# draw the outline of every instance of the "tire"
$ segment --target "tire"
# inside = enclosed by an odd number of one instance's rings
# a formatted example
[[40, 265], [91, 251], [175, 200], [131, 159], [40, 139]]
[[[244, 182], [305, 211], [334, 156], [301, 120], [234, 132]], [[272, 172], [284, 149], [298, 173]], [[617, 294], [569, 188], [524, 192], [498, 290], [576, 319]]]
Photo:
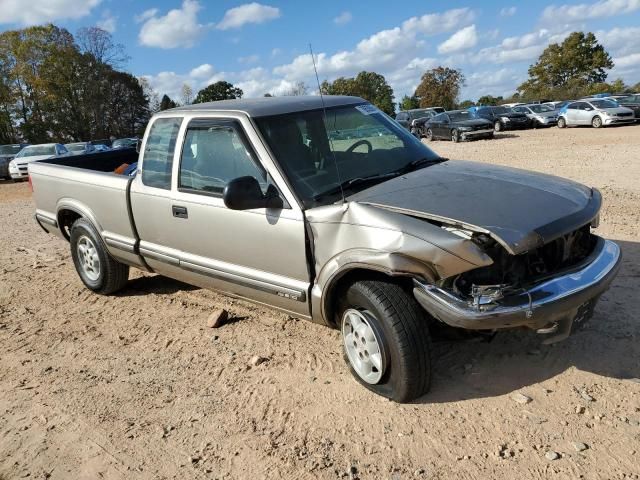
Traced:
[[566, 128], [566, 120], [562, 117], [561, 116], [558, 120], [557, 124], [558, 128]]
[[426, 132], [426, 138], [429, 142], [430, 141], [434, 140], [433, 133], [431, 129], [432, 128], [428, 128]]
[[460, 136], [458, 130], [454, 129], [451, 132], [451, 140], [455, 143], [459, 143], [460, 141]]
[[414, 136], [419, 139], [420, 137], [419, 130], [416, 128], [411, 128], [410, 133]]
[[596, 116], [594, 117], [593, 118], [591, 124], [593, 128], [600, 128], [604, 125], [603, 124], [601, 117], [597, 116]]
[[128, 282], [129, 266], [121, 263], [112, 258], [108, 252], [101, 238], [91, 223], [86, 218], [80, 218], [73, 223], [70, 232], [70, 241], [71, 253], [75, 268], [82, 281], [87, 288], [99, 294], [107, 295], [122, 289]]
[[[342, 334], [346, 360], [352, 374], [364, 386], [377, 394], [398, 402], [409, 402], [429, 392], [431, 377], [431, 342], [426, 315], [411, 295], [406, 292], [397, 284], [375, 280], [365, 280], [356, 282], [349, 286], [339, 304], [338, 313], [339, 324]], [[357, 367], [357, 356], [365, 360], [371, 358], [370, 374], [361, 374], [363, 366]], [[379, 352], [378, 362], [381, 368], [375, 372], [375, 353], [369, 354], [369, 349], [376, 353], [376, 344]], [[357, 330], [353, 331], [353, 325], [358, 325], [358, 320], [362, 321]], [[356, 346], [351, 347], [354, 341], [359, 345], [359, 352]], [[359, 336], [355, 336], [359, 332], [365, 332]]]
[[501, 122], [499, 120], [494, 123], [494, 132], [501, 132], [503, 129]]

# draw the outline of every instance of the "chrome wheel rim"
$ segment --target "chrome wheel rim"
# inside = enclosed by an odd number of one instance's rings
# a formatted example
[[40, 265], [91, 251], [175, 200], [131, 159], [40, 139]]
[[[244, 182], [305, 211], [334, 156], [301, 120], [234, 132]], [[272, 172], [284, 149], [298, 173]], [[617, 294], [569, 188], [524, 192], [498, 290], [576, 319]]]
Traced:
[[599, 128], [601, 126], [602, 122], [600, 118], [596, 117], [593, 121], [593, 123], [594, 127]]
[[97, 250], [94, 244], [90, 238], [84, 235], [79, 238], [77, 245], [78, 262], [85, 276], [92, 281], [96, 281], [99, 277], [100, 273], [100, 262]]
[[378, 384], [384, 373], [384, 368], [381, 348], [380, 343], [371, 325], [371, 319], [374, 318], [370, 312], [353, 309], [349, 309], [344, 312], [342, 320], [342, 332], [344, 345], [347, 356], [352, 367], [361, 379], [367, 383], [372, 384]]

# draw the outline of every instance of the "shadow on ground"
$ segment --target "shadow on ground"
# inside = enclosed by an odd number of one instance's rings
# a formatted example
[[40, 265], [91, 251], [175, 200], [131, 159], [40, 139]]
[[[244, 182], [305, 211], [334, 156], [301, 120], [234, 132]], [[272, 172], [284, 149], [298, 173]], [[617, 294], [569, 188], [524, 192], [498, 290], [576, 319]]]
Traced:
[[115, 295], [124, 297], [133, 296], [143, 296], [151, 293], [158, 294], [172, 294], [181, 291], [190, 291], [199, 290], [200, 288], [171, 278], [160, 275], [145, 276], [130, 280], [125, 288]]
[[417, 403], [437, 403], [503, 395], [548, 380], [572, 367], [607, 377], [621, 379], [640, 379], [640, 324], [637, 313], [640, 309], [640, 297], [637, 293], [640, 289], [640, 243], [619, 241], [623, 254], [623, 262], [620, 272], [609, 290], [600, 299], [593, 317], [584, 327], [566, 340], [554, 345], [541, 345], [540, 339], [534, 332], [518, 330], [496, 334], [492, 341], [434, 342], [434, 375], [430, 392]]

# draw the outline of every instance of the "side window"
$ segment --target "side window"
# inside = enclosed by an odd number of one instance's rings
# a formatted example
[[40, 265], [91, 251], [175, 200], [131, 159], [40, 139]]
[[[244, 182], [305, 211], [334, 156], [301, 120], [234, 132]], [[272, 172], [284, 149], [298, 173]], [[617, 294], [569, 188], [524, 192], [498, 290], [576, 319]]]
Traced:
[[408, 119], [408, 114], [406, 113], [399, 113], [397, 116], [397, 120], [399, 121], [403, 121]]
[[443, 121], [444, 117], [444, 115], [443, 114], [439, 114], [432, 117], [432, 121], [435, 123], [439, 123]]
[[141, 180], [143, 184], [152, 187], [170, 190], [171, 186], [171, 177], [173, 158], [178, 132], [183, 119], [180, 118], [158, 118], [154, 122], [149, 133], [146, 143], [143, 160]]
[[267, 187], [267, 176], [265, 171], [260, 165], [240, 127], [236, 122], [229, 121], [194, 120], [188, 126], [185, 138], [179, 172], [178, 187], [190, 191], [222, 194], [224, 188], [229, 181], [238, 177], [249, 176], [256, 178], [261, 185], [264, 193]]
[[577, 109], [577, 104], [570, 104], [567, 106], [567, 110], [568, 109], [574, 110]]

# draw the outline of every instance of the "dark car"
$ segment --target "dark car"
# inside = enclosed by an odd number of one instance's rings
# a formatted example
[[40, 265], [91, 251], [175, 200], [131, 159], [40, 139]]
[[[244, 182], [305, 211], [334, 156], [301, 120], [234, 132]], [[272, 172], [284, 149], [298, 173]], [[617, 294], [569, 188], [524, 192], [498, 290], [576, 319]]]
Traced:
[[483, 118], [479, 118], [467, 110], [455, 110], [439, 114], [429, 119], [424, 126], [424, 135], [428, 140], [441, 139], [451, 140], [456, 143], [462, 140], [484, 138], [493, 138], [494, 132], [493, 123]]
[[137, 144], [138, 140], [137, 138], [120, 138], [122, 139], [118, 139], [114, 140], [111, 146], [112, 149], [131, 148], [135, 148]]
[[10, 179], [8, 167], [10, 161], [14, 159], [17, 154], [25, 147], [30, 144], [22, 143], [24, 144], [16, 144], [0, 145], [0, 179]]
[[64, 144], [68, 151], [73, 155], [83, 155], [96, 152], [94, 145], [89, 142], [77, 142], [73, 143]]
[[628, 94], [630, 95], [621, 96], [614, 99], [621, 107], [625, 107], [633, 110], [636, 121], [640, 121], [640, 94]]
[[499, 132], [504, 130], [521, 129], [528, 128], [532, 125], [530, 119], [524, 113], [518, 113], [507, 107], [499, 106], [483, 106], [479, 107], [472, 107], [468, 109], [478, 117], [486, 119], [492, 122], [495, 132]]
[[419, 129], [427, 120], [435, 115], [446, 111], [440, 107], [428, 107], [430, 108], [413, 109], [399, 112], [396, 116], [396, 121], [412, 133], [417, 136], [419, 135]]

